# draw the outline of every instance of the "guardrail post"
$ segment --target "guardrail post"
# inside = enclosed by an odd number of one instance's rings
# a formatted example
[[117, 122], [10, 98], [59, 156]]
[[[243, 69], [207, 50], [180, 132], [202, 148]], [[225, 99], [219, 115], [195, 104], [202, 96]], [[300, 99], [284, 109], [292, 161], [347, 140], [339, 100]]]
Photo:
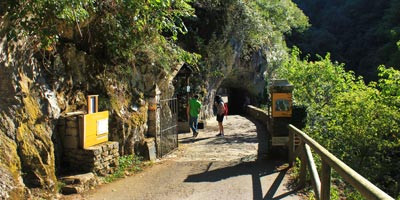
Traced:
[[300, 154], [300, 158], [301, 162], [300, 168], [299, 183], [299, 188], [304, 188], [306, 183], [307, 164], [307, 160], [305, 150], [305, 144], [302, 140], [299, 147]]
[[330, 195], [331, 177], [331, 168], [328, 163], [326, 163], [323, 159], [322, 161], [321, 178], [321, 200], [330, 200]]
[[294, 135], [293, 131], [289, 129], [289, 133], [288, 152], [289, 163], [289, 167], [292, 167], [294, 165], [295, 159], [295, 151], [294, 153], [295, 148], [294, 139]]
[[[394, 198], [390, 196], [349, 167], [344, 162], [340, 160], [314, 140], [306, 134], [292, 125], [289, 125], [289, 128], [293, 130], [295, 134], [299, 136], [301, 140], [301, 157], [302, 163], [300, 171], [300, 183], [304, 183], [302, 182], [305, 181], [305, 166], [304, 166], [306, 161], [305, 150], [305, 143], [313, 149], [321, 158], [325, 164], [336, 171], [344, 180], [355, 188], [362, 195], [367, 199], [388, 200], [394, 200]], [[328, 187], [330, 188], [330, 181], [331, 180], [327, 181], [330, 173], [324, 173], [324, 185], [325, 195], [329, 194]], [[328, 171], [328, 167], [324, 167], [324, 171]], [[322, 194], [317, 197], [323, 196]], [[323, 187], [319, 187], [320, 189]]]

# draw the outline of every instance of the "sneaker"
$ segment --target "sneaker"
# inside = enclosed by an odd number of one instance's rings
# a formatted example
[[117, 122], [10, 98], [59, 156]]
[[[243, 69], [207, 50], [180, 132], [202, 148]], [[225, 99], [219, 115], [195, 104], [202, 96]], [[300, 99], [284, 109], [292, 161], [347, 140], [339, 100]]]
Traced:
[[197, 132], [196, 131], [193, 135], [194, 139], [195, 138], [197, 137], [199, 133]]
[[220, 133], [216, 135], [216, 136], [220, 137], [225, 135], [222, 133]]

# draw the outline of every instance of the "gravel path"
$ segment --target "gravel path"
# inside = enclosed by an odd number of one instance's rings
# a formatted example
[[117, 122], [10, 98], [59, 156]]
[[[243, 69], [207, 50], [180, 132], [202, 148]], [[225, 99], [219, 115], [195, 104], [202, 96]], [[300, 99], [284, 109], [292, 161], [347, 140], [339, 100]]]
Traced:
[[180, 145], [178, 149], [142, 172], [124, 179], [119, 180], [109, 184], [103, 185], [79, 197], [86, 199], [133, 199], [175, 200], [186, 199], [194, 200], [217, 199], [227, 199], [231, 200], [240, 199], [302, 199], [293, 192], [287, 189], [287, 165], [280, 161], [272, 161], [264, 159], [265, 151], [264, 135], [265, 131], [263, 127], [241, 116], [231, 116], [224, 122], [225, 132], [225, 137], [215, 137], [219, 129], [214, 118], [207, 121], [206, 129], [202, 130], [197, 138], [193, 139], [190, 134], [179, 134]]

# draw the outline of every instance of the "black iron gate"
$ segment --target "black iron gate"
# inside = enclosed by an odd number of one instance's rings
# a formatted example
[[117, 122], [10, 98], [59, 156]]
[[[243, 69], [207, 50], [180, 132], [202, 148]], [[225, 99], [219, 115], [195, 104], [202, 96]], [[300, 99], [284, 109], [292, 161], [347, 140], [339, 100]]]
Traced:
[[158, 154], [159, 157], [162, 157], [169, 153], [178, 147], [178, 128], [177, 124], [178, 104], [177, 99], [178, 98], [174, 97], [169, 99], [160, 100], [160, 142]]

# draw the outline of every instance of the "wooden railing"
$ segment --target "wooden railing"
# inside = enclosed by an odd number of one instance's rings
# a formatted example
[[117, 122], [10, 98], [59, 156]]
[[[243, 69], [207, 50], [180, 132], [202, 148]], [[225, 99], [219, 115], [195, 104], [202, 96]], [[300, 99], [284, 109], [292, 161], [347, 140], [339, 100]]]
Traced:
[[[330, 200], [331, 170], [332, 167], [340, 176], [357, 190], [367, 199], [394, 200], [394, 199], [363, 177], [340, 160], [306, 134], [292, 125], [289, 125], [289, 163], [292, 167], [297, 157], [300, 157], [301, 162], [300, 169], [300, 185], [303, 186], [305, 185], [307, 169], [308, 168], [315, 194], [317, 200]], [[311, 149], [320, 156], [322, 162], [321, 177], [320, 178], [312, 156]], [[299, 144], [296, 148], [295, 144], [295, 138], [300, 138]]]

